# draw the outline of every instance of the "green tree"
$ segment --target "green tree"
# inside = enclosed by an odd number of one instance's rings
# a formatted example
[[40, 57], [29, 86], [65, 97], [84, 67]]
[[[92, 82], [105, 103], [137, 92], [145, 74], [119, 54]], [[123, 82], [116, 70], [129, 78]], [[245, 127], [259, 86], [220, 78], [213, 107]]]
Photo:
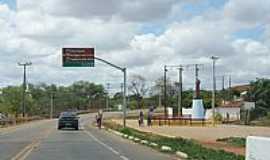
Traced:
[[146, 79], [143, 76], [139, 75], [132, 75], [130, 79], [129, 89], [136, 98], [137, 104], [137, 108], [143, 108], [143, 103], [144, 105], [143, 99], [146, 94], [147, 93], [149, 89], [146, 83]]
[[270, 112], [270, 79], [257, 79], [257, 80], [250, 83], [251, 87], [251, 88], [247, 95], [246, 100], [253, 101], [255, 101], [256, 107], [252, 112], [251, 115], [251, 119], [256, 119], [262, 117], [267, 116], [267, 113]]

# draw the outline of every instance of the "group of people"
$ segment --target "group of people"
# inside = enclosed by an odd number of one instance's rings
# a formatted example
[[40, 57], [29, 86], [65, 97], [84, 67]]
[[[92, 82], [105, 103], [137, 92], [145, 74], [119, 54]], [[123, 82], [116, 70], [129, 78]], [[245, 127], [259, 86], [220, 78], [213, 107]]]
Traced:
[[[151, 126], [152, 125], [152, 121], [154, 109], [155, 108], [151, 107], [148, 112], [147, 117], [147, 126]], [[142, 110], [141, 110], [139, 114], [139, 120], [138, 120], [140, 128], [142, 126], [144, 126], [144, 114]]]
[[[148, 110], [147, 117], [147, 126], [151, 126], [152, 124], [152, 120], [154, 111], [154, 107], [152, 107]], [[103, 111], [101, 110], [99, 110], [98, 114], [96, 116], [96, 120], [97, 126], [100, 130], [102, 125]], [[141, 110], [139, 114], [139, 118], [138, 122], [140, 127], [143, 126], [144, 126], [144, 114], [142, 110]]]

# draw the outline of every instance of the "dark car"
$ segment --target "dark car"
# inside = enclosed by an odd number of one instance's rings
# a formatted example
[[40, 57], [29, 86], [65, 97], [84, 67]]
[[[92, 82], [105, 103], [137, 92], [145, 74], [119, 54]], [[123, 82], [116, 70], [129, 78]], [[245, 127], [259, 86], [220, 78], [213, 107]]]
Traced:
[[60, 114], [58, 122], [58, 128], [59, 130], [63, 128], [74, 128], [75, 130], [79, 130], [79, 118], [76, 113], [72, 112], [64, 112]]

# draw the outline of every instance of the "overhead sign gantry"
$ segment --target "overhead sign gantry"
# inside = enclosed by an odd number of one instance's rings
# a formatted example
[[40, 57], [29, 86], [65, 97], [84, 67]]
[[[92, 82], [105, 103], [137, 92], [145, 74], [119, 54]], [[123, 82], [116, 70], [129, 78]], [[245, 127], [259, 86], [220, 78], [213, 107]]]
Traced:
[[94, 48], [64, 48], [62, 49], [63, 59], [63, 67], [94, 67], [95, 62], [94, 59], [95, 55], [94, 54]]
[[127, 92], [126, 88], [127, 79], [126, 68], [120, 67], [105, 60], [97, 57], [95, 56], [95, 52], [94, 48], [62, 48], [62, 53], [63, 67], [94, 67], [95, 65], [95, 60], [98, 60], [106, 64], [110, 65], [110, 66], [119, 70], [123, 72], [123, 82], [124, 86], [123, 97], [123, 126], [126, 127], [126, 105], [127, 107], [126, 98], [126, 92]]

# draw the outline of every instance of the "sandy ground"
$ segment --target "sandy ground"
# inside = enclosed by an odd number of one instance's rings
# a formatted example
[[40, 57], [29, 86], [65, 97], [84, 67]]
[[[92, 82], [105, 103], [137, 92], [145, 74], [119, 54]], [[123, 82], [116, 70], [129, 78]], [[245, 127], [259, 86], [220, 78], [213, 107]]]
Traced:
[[[197, 126], [165, 126], [139, 127], [138, 124], [137, 120], [127, 120], [127, 126], [138, 129], [139, 130], [148, 132], [152, 132], [164, 135], [172, 136], [177, 137], [189, 138], [194, 139], [200, 141], [216, 141], [217, 138], [235, 137], [259, 136], [270, 137], [270, 127], [252, 127], [248, 126], [232, 125], [218, 125], [214, 127], [204, 126], [205, 127]], [[113, 120], [121, 125], [122, 121], [122, 120]]]
[[[223, 149], [230, 152], [234, 152], [235, 153], [244, 155], [245, 153], [245, 148], [240, 148], [234, 147], [217, 142], [215, 141], [219, 138], [236, 137], [259, 136], [270, 137], [270, 127], [253, 127], [249, 126], [231, 125], [218, 125], [214, 127], [204, 126], [164, 126], [155, 126], [149, 127], [145, 126], [143, 127], [139, 127], [138, 124], [137, 120], [127, 120], [127, 126], [133, 128], [146, 132], [152, 132], [156, 134], [168, 136], [173, 137], [180, 137], [190, 139], [194, 139], [198, 141], [207, 147], [218, 149]], [[112, 120], [118, 124], [122, 124], [122, 120], [116, 120]]]

